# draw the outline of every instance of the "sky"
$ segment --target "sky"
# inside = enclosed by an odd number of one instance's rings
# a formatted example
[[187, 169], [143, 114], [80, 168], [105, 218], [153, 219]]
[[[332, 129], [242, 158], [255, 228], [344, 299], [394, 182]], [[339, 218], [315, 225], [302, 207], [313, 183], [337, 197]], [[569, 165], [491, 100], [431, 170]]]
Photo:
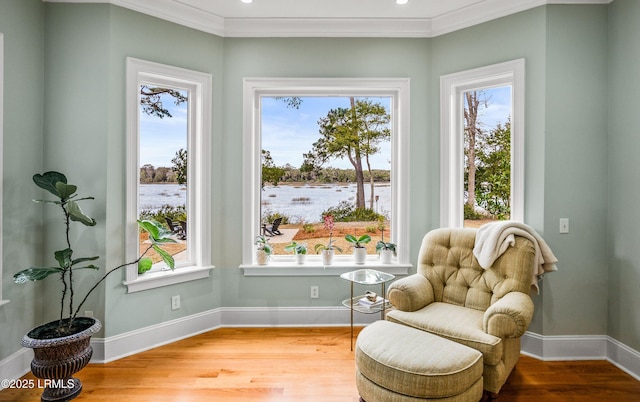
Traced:
[[[291, 165], [299, 169], [303, 161], [303, 153], [310, 152], [313, 143], [319, 139], [319, 128], [317, 123], [320, 118], [325, 117], [330, 109], [338, 107], [349, 107], [349, 97], [328, 97], [304, 97], [299, 109], [287, 107], [286, 103], [271, 97], [262, 98], [262, 148], [269, 151], [276, 166]], [[161, 119], [155, 116], [150, 116], [140, 112], [140, 165], [150, 164], [156, 167], [171, 167], [173, 158], [180, 148], [187, 148], [187, 103], [176, 106], [171, 96], [163, 95], [163, 104], [174, 117]], [[489, 107], [480, 109], [481, 128], [488, 129], [494, 127], [500, 122], [503, 126], [510, 114], [511, 102], [511, 87], [485, 89]], [[386, 143], [381, 146], [381, 152], [371, 157], [373, 169], [390, 169], [391, 151], [391, 143]], [[348, 160], [337, 159], [329, 162], [326, 166], [351, 169], [353, 167]], [[370, 101], [382, 103], [389, 110], [390, 98], [369, 97]], [[421, 112], [414, 109], [413, 113]]]
[[150, 164], [157, 168], [160, 167], [172, 167], [173, 163], [170, 161], [174, 158], [177, 151], [182, 148], [187, 149], [187, 131], [188, 101], [176, 106], [174, 102], [174, 98], [168, 95], [163, 95], [161, 99], [164, 107], [171, 113], [172, 117], [168, 117], [160, 118], [156, 116], [151, 116], [140, 111], [140, 143], [139, 147], [140, 159], [140, 165]]
[[[289, 164], [297, 168], [301, 167], [303, 160], [303, 154], [312, 150], [313, 144], [320, 138], [318, 120], [327, 116], [328, 111], [339, 107], [350, 108], [350, 102], [348, 97], [338, 97], [318, 96], [316, 97], [304, 97], [299, 109], [291, 108], [284, 102], [271, 97], [262, 97], [262, 149], [269, 151], [276, 166], [283, 166]], [[391, 149], [390, 141], [380, 145], [381, 152], [371, 157], [372, 169], [390, 169]], [[353, 165], [346, 159], [336, 159], [327, 163], [324, 167], [329, 167], [353, 169]], [[391, 98], [368, 97], [374, 103], [381, 103], [388, 111]]]

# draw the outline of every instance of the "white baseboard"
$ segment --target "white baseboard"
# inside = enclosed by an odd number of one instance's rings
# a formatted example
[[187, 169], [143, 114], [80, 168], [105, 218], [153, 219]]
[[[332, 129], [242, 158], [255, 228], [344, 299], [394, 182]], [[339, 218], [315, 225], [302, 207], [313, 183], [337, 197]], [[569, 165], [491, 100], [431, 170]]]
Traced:
[[[23, 348], [0, 361], [0, 380], [14, 380], [21, 377], [30, 371], [30, 363], [33, 358], [33, 351], [27, 348]], [[1, 385], [0, 386], [0, 391], [5, 388]]]
[[601, 335], [557, 336], [544, 336], [534, 333], [526, 332], [522, 339], [522, 353], [540, 360], [549, 361], [588, 360], [607, 360], [636, 379], [640, 381], [640, 352], [634, 350], [609, 336]]
[[[92, 363], [106, 363], [169, 343], [222, 327], [294, 327], [317, 326], [347, 326], [351, 323], [349, 310], [341, 307], [226, 307], [200, 313], [106, 338], [93, 338], [91, 342], [94, 349]], [[616, 340], [607, 336], [545, 336], [528, 332], [522, 337], [522, 353], [541, 360], [607, 360], [640, 381], [640, 352], [632, 349]], [[30, 370], [29, 365], [33, 355], [31, 350], [23, 349], [0, 361], [0, 379], [17, 379]], [[363, 326], [380, 318], [380, 314], [366, 314], [354, 313], [354, 325]]]

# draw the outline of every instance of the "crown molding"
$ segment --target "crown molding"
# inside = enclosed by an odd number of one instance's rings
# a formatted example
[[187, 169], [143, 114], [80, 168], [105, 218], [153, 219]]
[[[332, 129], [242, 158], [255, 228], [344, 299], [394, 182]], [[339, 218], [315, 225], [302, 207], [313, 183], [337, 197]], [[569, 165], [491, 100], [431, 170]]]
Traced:
[[486, 0], [464, 8], [433, 18], [418, 18], [398, 19], [374, 18], [225, 18], [175, 0], [42, 0], [53, 3], [105, 3], [119, 6], [148, 15], [222, 37], [378, 37], [401, 38], [428, 38], [435, 37], [543, 5], [554, 4], [609, 4], [614, 0]]

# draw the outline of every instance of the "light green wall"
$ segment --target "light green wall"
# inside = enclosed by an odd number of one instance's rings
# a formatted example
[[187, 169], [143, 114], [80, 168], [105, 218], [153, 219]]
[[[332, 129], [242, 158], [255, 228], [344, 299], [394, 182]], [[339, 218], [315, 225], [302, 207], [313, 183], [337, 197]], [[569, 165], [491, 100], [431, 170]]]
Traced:
[[[637, 87], [638, 53], [626, 51], [638, 42], [638, 4], [631, 1], [617, 0], [609, 6], [544, 6], [432, 39], [361, 39], [323, 38], [223, 39], [110, 5], [25, 2], [17, 0], [0, 4], [0, 32], [16, 31], [18, 39], [5, 36], [5, 48], [17, 58], [7, 62], [6, 73], [17, 79], [4, 82], [17, 102], [5, 102], [5, 108], [17, 108], [15, 116], [5, 110], [4, 282], [18, 269], [10, 266], [48, 258], [56, 244], [41, 245], [17, 219], [26, 219], [33, 229], [39, 227], [39, 210], [27, 202], [36, 192], [25, 185], [33, 172], [43, 168], [66, 170], [83, 191], [98, 198], [88, 209], [101, 223], [80, 241], [102, 256], [101, 263], [110, 267], [123, 262], [125, 195], [125, 115], [124, 100], [125, 56], [130, 56], [211, 73], [214, 81], [212, 130], [214, 263], [217, 267], [210, 279], [126, 295], [121, 275], [113, 276], [87, 307], [105, 321], [105, 337], [220, 307], [333, 306], [348, 294], [348, 284], [337, 278], [245, 278], [238, 267], [241, 259], [242, 135], [242, 77], [409, 77], [411, 81], [410, 179], [411, 259], [415, 260], [422, 235], [439, 224], [439, 79], [441, 75], [518, 58], [526, 59], [526, 189], [526, 221], [543, 234], [560, 260], [559, 271], [545, 277], [530, 330], [545, 335], [609, 334], [639, 350], [640, 323], [632, 318], [640, 274], [633, 242], [639, 215], [631, 201], [638, 198], [633, 173], [631, 146], [637, 142], [630, 97]], [[16, 350], [13, 340], [41, 319], [37, 309], [47, 304], [39, 301], [0, 306], [0, 360]], [[571, 218], [571, 234], [557, 234], [559, 217]], [[182, 309], [171, 312], [168, 301], [173, 294], [182, 295]], [[16, 20], [43, 20], [40, 28], [23, 28]], [[309, 285], [320, 285], [320, 299], [308, 299]], [[36, 287], [22, 288], [19, 298], [30, 300]], [[70, 146], [82, 149], [70, 158], [61, 151]], [[58, 232], [47, 213], [47, 235]], [[15, 286], [5, 283], [7, 297], [15, 297]], [[606, 236], [612, 258], [607, 259]], [[19, 83], [34, 86], [28, 92]], [[55, 310], [46, 308], [46, 319]], [[53, 293], [56, 284], [45, 285]], [[609, 93], [608, 74], [613, 77]]]
[[609, 284], [608, 331], [610, 336], [636, 350], [640, 350], [640, 316], [637, 309], [640, 304], [640, 209], [637, 204], [640, 197], [640, 179], [638, 173], [637, 152], [640, 148], [640, 131], [638, 123], [637, 97], [640, 92], [640, 23], [640, 2], [632, 0], [616, 0], [610, 5], [609, 26], [609, 43], [610, 59], [609, 76], [611, 89], [609, 99], [609, 190], [608, 238], [609, 264]]
[[[548, 275], [544, 288], [544, 335], [557, 335], [573, 333], [598, 335], [607, 333], [607, 234], [606, 215], [608, 198], [607, 187], [607, 123], [608, 93], [607, 6], [552, 6], [547, 9], [545, 104], [545, 175], [544, 208], [545, 240], [549, 242], [559, 260], [559, 272]], [[570, 219], [570, 234], [559, 234], [559, 220], [562, 216]]]
[[0, 360], [21, 349], [20, 340], [27, 331], [42, 322], [42, 302], [40, 298], [42, 284], [31, 284], [19, 285], [13, 284], [12, 277], [14, 273], [29, 266], [42, 263], [42, 218], [41, 207], [29, 200], [42, 196], [35, 186], [29, 186], [33, 173], [42, 169], [44, 78], [44, 8], [39, 0], [3, 0], [0, 6], [0, 32], [4, 34], [4, 151], [2, 156], [3, 170], [3, 219], [2, 254], [3, 274], [2, 280], [3, 298], [12, 301], [0, 307]]

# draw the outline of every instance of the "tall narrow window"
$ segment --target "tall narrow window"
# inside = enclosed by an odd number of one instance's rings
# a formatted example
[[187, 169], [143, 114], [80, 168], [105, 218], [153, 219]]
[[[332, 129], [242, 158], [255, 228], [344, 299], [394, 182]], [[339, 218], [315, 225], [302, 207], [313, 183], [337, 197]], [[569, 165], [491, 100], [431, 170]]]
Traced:
[[[323, 269], [318, 251], [332, 242], [342, 250], [336, 254], [334, 265], [339, 270], [353, 265], [353, 245], [344, 238], [352, 234], [355, 238], [368, 237], [366, 264], [379, 264], [375, 246], [380, 241], [397, 244], [397, 259], [386, 268], [408, 266], [408, 161], [409, 83], [407, 79], [256, 79], [246, 78], [244, 87], [245, 149], [243, 266], [246, 274], [267, 275], [271, 272], [286, 275], [288, 267], [296, 267], [293, 244], [307, 246], [306, 268], [295, 275], [337, 272]], [[256, 263], [254, 240], [258, 236], [265, 236], [273, 248], [270, 269], [251, 270]], [[327, 228], [324, 220], [329, 215], [334, 223]], [[314, 266], [320, 267], [322, 271], [313, 271]]]
[[493, 220], [509, 219], [519, 221], [524, 221], [524, 59], [511, 61], [441, 77], [441, 226], [476, 227]]
[[154, 262], [151, 271], [138, 273], [136, 267], [128, 267], [126, 283], [130, 292], [207, 276], [210, 263], [209, 204], [209, 147], [211, 79], [210, 75], [134, 59], [128, 59], [128, 160], [127, 252], [130, 260], [136, 258], [147, 249], [148, 239], [144, 238], [137, 229], [136, 220], [151, 220], [173, 233], [174, 243], [163, 246], [163, 250], [173, 256], [176, 263], [175, 271], [171, 271], [154, 251], [148, 254]]

